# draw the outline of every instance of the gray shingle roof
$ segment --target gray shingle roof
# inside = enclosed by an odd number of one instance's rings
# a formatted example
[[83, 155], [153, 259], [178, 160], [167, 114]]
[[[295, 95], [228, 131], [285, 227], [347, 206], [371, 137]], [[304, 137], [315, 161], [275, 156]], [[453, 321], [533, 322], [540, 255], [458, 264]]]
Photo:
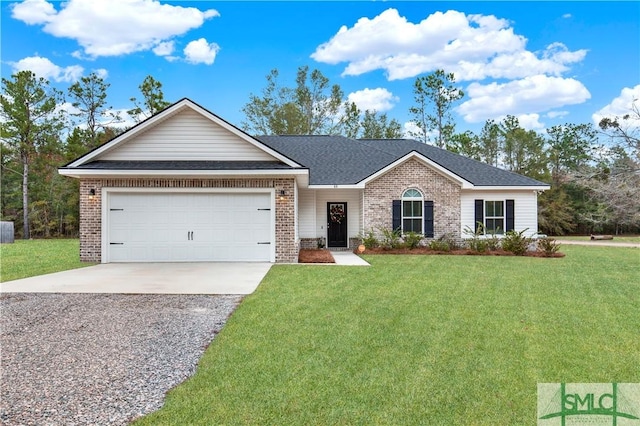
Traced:
[[503, 170], [433, 146], [407, 139], [352, 139], [341, 136], [260, 136], [256, 138], [268, 146], [304, 166], [310, 169], [310, 185], [346, 185], [358, 183], [397, 160], [414, 151], [419, 153], [446, 169], [477, 186], [547, 186], [547, 184], [518, 174]]
[[374, 172], [385, 167], [397, 159], [392, 155], [360, 143], [356, 140], [340, 136], [260, 136], [256, 138], [261, 142], [309, 169], [310, 185], [343, 185], [356, 184]]

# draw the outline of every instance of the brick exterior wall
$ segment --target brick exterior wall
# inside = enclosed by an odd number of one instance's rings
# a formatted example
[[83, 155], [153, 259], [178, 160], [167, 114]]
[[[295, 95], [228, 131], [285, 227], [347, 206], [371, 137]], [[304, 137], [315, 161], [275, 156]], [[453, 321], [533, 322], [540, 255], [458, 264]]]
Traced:
[[373, 229], [376, 234], [380, 234], [377, 229], [381, 227], [388, 229], [392, 229], [392, 201], [401, 199], [403, 192], [411, 188], [418, 189], [423, 195], [425, 200], [432, 200], [434, 204], [434, 235], [436, 239], [446, 234], [453, 236], [457, 240], [461, 239], [460, 231], [461, 223], [460, 216], [461, 212], [460, 191], [460, 185], [446, 178], [428, 166], [415, 159], [411, 159], [367, 184], [364, 191], [364, 228], [365, 232]]
[[[299, 247], [295, 237], [295, 196], [293, 179], [170, 179], [132, 178], [130, 179], [82, 179], [80, 183], [80, 260], [88, 262], [101, 262], [101, 236], [102, 217], [101, 208], [102, 204], [101, 193], [103, 187], [118, 188], [276, 188], [275, 232], [276, 236], [276, 253], [275, 257], [277, 263], [297, 263]], [[96, 194], [93, 199], [89, 199], [90, 189], [95, 189]], [[279, 195], [281, 190], [286, 190], [286, 196], [281, 200]]]

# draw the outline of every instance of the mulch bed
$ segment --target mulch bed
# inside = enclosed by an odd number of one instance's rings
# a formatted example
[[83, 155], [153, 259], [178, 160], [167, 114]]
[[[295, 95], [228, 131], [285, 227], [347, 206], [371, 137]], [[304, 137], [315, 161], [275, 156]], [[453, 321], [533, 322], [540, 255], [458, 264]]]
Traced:
[[[478, 252], [468, 249], [463, 249], [447, 251], [440, 251], [432, 250], [426, 247], [419, 247], [414, 249], [403, 248], [393, 249], [376, 248], [366, 249], [364, 253], [367, 254], [383, 254], [406, 255], [461, 255], [484, 256], [515, 256], [513, 253], [502, 250], [498, 250], [482, 252]], [[529, 251], [524, 254], [525, 257], [547, 257], [544, 253], [536, 251]], [[565, 257], [564, 253], [557, 252], [548, 257], [559, 258]], [[359, 254], [356, 250], [355, 254]]]
[[324, 249], [300, 249], [299, 254], [298, 263], [335, 263], [335, 261], [329, 250]]

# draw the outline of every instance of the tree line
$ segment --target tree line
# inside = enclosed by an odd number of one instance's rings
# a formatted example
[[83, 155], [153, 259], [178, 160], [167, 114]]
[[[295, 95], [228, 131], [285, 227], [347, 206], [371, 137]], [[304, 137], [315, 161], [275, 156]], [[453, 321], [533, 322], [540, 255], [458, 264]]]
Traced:
[[[438, 70], [428, 75], [419, 77], [413, 83], [414, 102], [409, 111], [412, 126], [408, 136], [498, 167], [549, 183], [553, 186], [539, 197], [539, 231], [554, 235], [601, 232], [640, 232], [640, 143], [638, 137], [640, 126], [640, 112], [635, 104], [622, 117], [602, 119], [597, 128], [590, 124], [566, 124], [552, 127], [542, 132], [524, 129], [515, 116], [508, 116], [501, 121], [487, 120], [478, 134], [470, 131], [457, 132], [451, 111], [466, 95], [456, 84], [453, 74]], [[126, 130], [123, 117], [107, 103], [109, 84], [95, 73], [81, 78], [64, 93], [51, 87], [48, 81], [29, 71], [21, 71], [2, 81], [0, 120], [1, 219], [15, 222], [18, 236], [24, 238], [77, 236], [79, 224], [78, 181], [58, 175], [57, 168], [104, 143]], [[338, 134], [353, 138], [395, 139], [406, 137], [399, 121], [376, 110], [362, 110], [347, 99], [339, 85], [333, 84], [319, 71], [303, 66], [298, 69], [293, 86], [281, 85], [277, 68], [271, 71], [260, 94], [251, 94], [242, 109], [245, 117], [241, 127], [250, 134]], [[139, 122], [171, 105], [164, 97], [161, 83], [148, 75], [139, 86], [140, 98], [131, 97], [132, 107], [125, 113], [135, 122]]]

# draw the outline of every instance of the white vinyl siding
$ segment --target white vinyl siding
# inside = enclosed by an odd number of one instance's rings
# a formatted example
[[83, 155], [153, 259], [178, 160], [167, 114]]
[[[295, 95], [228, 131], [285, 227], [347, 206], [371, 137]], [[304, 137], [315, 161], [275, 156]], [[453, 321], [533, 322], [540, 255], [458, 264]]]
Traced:
[[461, 235], [465, 238], [465, 228], [475, 229], [475, 200], [480, 199], [487, 201], [504, 201], [508, 199], [514, 200], [514, 227], [516, 231], [521, 231], [527, 228], [527, 235], [534, 235], [538, 233], [537, 206], [537, 193], [531, 190], [519, 191], [515, 190], [507, 191], [475, 191], [463, 190], [461, 194]]
[[299, 238], [318, 238], [319, 236], [316, 231], [316, 191], [307, 189], [298, 189], [298, 204], [297, 202], [299, 222], [298, 221], [299, 230]]
[[309, 238], [327, 237], [327, 202], [347, 202], [347, 230], [349, 239], [356, 237], [361, 233], [362, 205], [361, 207], [362, 197], [362, 190], [358, 189], [354, 190], [350, 189], [321, 189], [313, 190], [315, 193], [316, 217], [316, 223], [315, 234]]
[[235, 135], [191, 109], [187, 109], [170, 117], [142, 133], [100, 156], [100, 160], [147, 161], [258, 161], [276, 161], [276, 159], [259, 148]]

